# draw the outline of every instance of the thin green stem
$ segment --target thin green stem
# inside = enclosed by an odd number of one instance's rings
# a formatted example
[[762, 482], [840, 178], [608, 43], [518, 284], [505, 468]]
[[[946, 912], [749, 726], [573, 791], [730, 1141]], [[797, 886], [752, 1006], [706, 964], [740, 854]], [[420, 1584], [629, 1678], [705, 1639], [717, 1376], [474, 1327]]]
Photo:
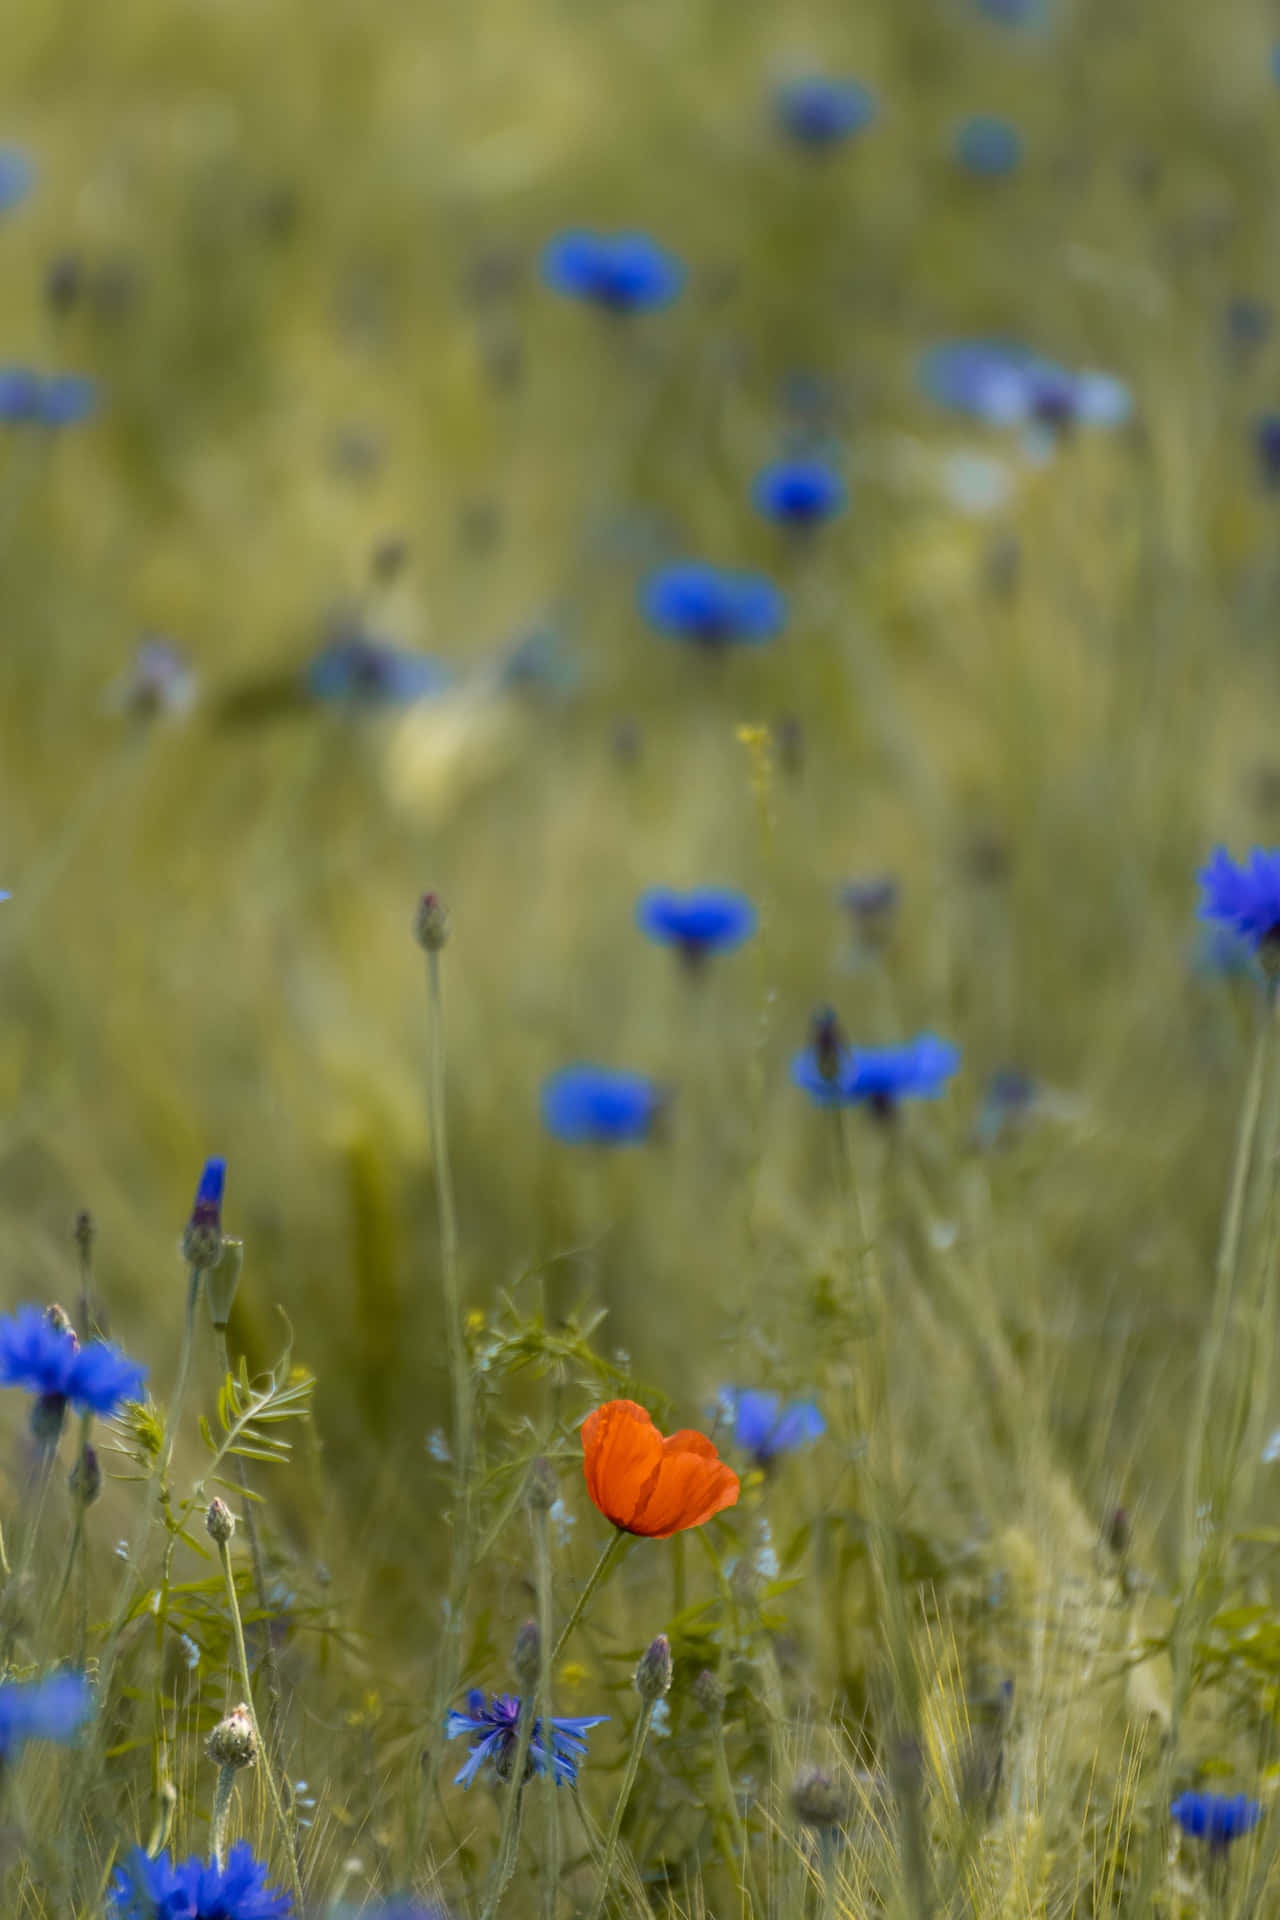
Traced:
[[226, 1852], [226, 1831], [238, 1767], [223, 1764], [220, 1768], [210, 1818], [210, 1859], [220, 1872], [224, 1867]]
[[503, 1897], [514, 1875], [519, 1853], [526, 1771], [537, 1713], [536, 1694], [522, 1698], [518, 1720], [516, 1743], [492, 1889], [482, 1914], [482, 1920], [493, 1920]]
[[606, 1544], [555, 1645], [552, 1660], [553, 1665], [558, 1663], [569, 1638], [585, 1613], [596, 1591], [610, 1569], [623, 1544], [632, 1536], [616, 1528]]
[[254, 1702], [251, 1676], [228, 1538], [217, 1542], [227, 1596], [246, 1709], [252, 1724], [271, 1805], [287, 1855], [294, 1899], [299, 1913], [304, 1911], [304, 1901], [294, 1836], [283, 1805], [275, 1775], [275, 1767], [262, 1736]]
[[166, 1479], [173, 1454], [186, 1396], [194, 1348], [194, 1338], [197, 1307], [204, 1276], [203, 1269], [194, 1266], [190, 1268], [182, 1343], [176, 1380], [166, 1425], [165, 1444], [161, 1467], [161, 1479]]
[[596, 1894], [590, 1913], [590, 1920], [600, 1920], [606, 1903], [614, 1867], [623, 1819], [637, 1778], [644, 1746], [653, 1714], [655, 1701], [646, 1700], [641, 1703], [623, 1779], [606, 1838]]
[[[538, 1688], [538, 1704], [548, 1728], [553, 1716], [553, 1647], [554, 1603], [549, 1517], [544, 1505], [531, 1508], [540, 1665]], [[561, 1842], [558, 1791], [553, 1768], [545, 1775], [542, 1792], [544, 1811], [544, 1851], [541, 1901], [543, 1920], [555, 1920], [560, 1879]]]
[[[248, 1486], [243, 1459], [237, 1454], [234, 1459], [236, 1477], [243, 1496], [243, 1521], [248, 1542], [257, 1604], [265, 1623], [270, 1612], [264, 1559]], [[268, 1697], [268, 1731], [275, 1736], [282, 1699], [279, 1667], [271, 1634], [268, 1629], [264, 1634], [264, 1658], [263, 1665]], [[216, 1330], [220, 1360], [224, 1376], [232, 1373], [225, 1327]]]
[[733, 1837], [736, 1861], [740, 1879], [740, 1890], [745, 1892], [755, 1914], [763, 1914], [764, 1910], [751, 1859], [749, 1834], [740, 1812], [728, 1762], [723, 1724], [718, 1717], [712, 1722], [713, 1761], [717, 1788]]

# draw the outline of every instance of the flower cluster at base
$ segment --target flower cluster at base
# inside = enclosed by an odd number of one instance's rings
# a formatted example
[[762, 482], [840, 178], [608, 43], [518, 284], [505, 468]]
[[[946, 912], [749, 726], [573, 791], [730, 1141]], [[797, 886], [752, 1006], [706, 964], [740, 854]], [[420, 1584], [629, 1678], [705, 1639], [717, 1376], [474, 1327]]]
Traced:
[[[467, 1713], [451, 1712], [446, 1718], [446, 1738], [474, 1735], [469, 1757], [455, 1777], [455, 1784], [469, 1786], [483, 1767], [491, 1766], [498, 1779], [509, 1779], [517, 1743], [521, 1702], [519, 1696], [497, 1695], [488, 1699], [480, 1689], [468, 1694]], [[578, 1761], [586, 1755], [585, 1733], [607, 1720], [608, 1715], [573, 1718], [553, 1718], [546, 1724], [540, 1717], [533, 1725], [527, 1765], [529, 1776], [551, 1773], [557, 1785], [576, 1785]], [[544, 1727], [550, 1725], [551, 1739], [548, 1747]]]
[[256, 1860], [247, 1842], [240, 1840], [230, 1848], [224, 1868], [194, 1857], [175, 1864], [166, 1851], [151, 1860], [141, 1848], [135, 1848], [113, 1878], [108, 1911], [111, 1920], [296, 1920], [290, 1894], [267, 1885], [268, 1868]]

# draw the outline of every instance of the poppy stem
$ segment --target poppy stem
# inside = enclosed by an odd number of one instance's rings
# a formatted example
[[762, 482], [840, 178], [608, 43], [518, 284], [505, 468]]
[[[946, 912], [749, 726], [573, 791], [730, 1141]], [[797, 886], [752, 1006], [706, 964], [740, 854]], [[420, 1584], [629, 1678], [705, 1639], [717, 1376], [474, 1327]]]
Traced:
[[556, 1643], [552, 1657], [552, 1666], [558, 1662], [573, 1631], [579, 1623], [596, 1591], [608, 1572], [622, 1545], [630, 1537], [623, 1529], [616, 1529], [607, 1542]]
[[635, 1783], [655, 1704], [655, 1700], [644, 1700], [641, 1704], [634, 1731], [626, 1768], [606, 1839], [595, 1900], [590, 1910], [589, 1920], [600, 1920], [607, 1898], [623, 1820]]

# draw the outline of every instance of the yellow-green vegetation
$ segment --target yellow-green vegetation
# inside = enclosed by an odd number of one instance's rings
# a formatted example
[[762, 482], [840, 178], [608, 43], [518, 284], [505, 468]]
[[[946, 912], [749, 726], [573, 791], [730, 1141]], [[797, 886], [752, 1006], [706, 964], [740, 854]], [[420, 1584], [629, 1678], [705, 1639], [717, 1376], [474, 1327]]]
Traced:
[[[0, 1906], [6, 1916], [150, 1916], [107, 1891], [134, 1846], [185, 1860], [245, 1837], [307, 1916], [637, 1914], [979, 1920], [1268, 1915], [1280, 1900], [1277, 1374], [1280, 1064], [1257, 957], [1198, 947], [1196, 874], [1213, 848], [1280, 842], [1276, 513], [1254, 429], [1280, 392], [1269, 322], [1280, 106], [1265, 18], [1241, 0], [1059, 0], [1019, 27], [991, 0], [729, 5], [726, 0], [133, 0], [92, 8], [9, 0], [0, 142], [30, 157], [32, 189], [0, 217], [0, 363], [95, 379], [91, 421], [0, 428], [0, 1177], [5, 1308], [54, 1302], [150, 1367], [148, 1404], [41, 1441], [26, 1392], [7, 1392], [0, 1615], [5, 1685], [71, 1667], [90, 1676], [96, 1709], [75, 1743], [0, 1746]], [[586, 1588], [612, 1530], [586, 1496], [579, 1424], [611, 1397], [711, 1435], [743, 1480], [737, 1505], [671, 1539], [636, 1539]], [[1009, 339], [1125, 384], [1133, 416], [1117, 426], [983, 425], [920, 391], [921, 355], [967, 336]], [[638, 602], [652, 569], [686, 557], [769, 575], [788, 596], [786, 631], [766, 646], [704, 648], [655, 635]], [[856, 1047], [939, 1034], [963, 1059], [938, 1099], [823, 1107], [791, 1080], [821, 1006]], [[551, 236], [569, 227], [644, 230], [687, 266], [681, 297], [649, 314], [600, 313], [547, 287], [538, 266]], [[512, 1785], [539, 1739], [527, 1712], [468, 1792], [443, 1723], [475, 1687], [597, 1726], [573, 1786]], [[539, 1116], [543, 1080], [575, 1060], [638, 1071], [668, 1093], [648, 1141], [611, 1150], [553, 1139]], [[686, 967], [634, 923], [644, 889], [710, 883], [748, 894], [760, 926], [741, 950]], [[877, 96], [874, 123], [824, 156], [786, 139], [772, 97], [789, 71], [857, 77]], [[848, 481], [848, 511], [798, 540], [753, 510], [753, 476], [798, 447], [819, 447]], [[716, 1398], [728, 1386], [816, 1402], [826, 1432], [766, 1466], [742, 1452]], [[439, 659], [449, 684], [404, 701], [375, 666], [339, 699], [307, 677], [324, 648], [356, 638]], [[1249, 1795], [1263, 1817], [1228, 1849], [1178, 1831], [1169, 1805], [1188, 1790]], [[1016, 123], [1024, 153], [1008, 178], [970, 178], [951, 153], [957, 123], [988, 112]], [[182, 1231], [207, 1156], [227, 1157], [222, 1263]], [[139, 697], [138, 641], [164, 635], [195, 674], [190, 702]], [[884, 874], [900, 898], [868, 926], [840, 890]], [[425, 889], [448, 906], [448, 942], [423, 955], [414, 918]], [[199, 1919], [276, 1920], [242, 1900]]]

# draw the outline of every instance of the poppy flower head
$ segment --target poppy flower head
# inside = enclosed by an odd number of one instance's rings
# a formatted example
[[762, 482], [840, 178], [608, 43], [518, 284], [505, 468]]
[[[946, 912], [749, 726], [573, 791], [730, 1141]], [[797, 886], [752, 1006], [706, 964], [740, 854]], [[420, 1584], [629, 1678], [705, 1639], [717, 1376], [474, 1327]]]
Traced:
[[666, 1437], [658, 1431], [646, 1409], [629, 1400], [613, 1400], [594, 1410], [583, 1424], [584, 1471], [588, 1492], [597, 1509], [619, 1529], [649, 1538], [663, 1538], [700, 1525], [738, 1500], [740, 1485], [737, 1475], [720, 1460], [714, 1444], [701, 1433], [685, 1429]]

